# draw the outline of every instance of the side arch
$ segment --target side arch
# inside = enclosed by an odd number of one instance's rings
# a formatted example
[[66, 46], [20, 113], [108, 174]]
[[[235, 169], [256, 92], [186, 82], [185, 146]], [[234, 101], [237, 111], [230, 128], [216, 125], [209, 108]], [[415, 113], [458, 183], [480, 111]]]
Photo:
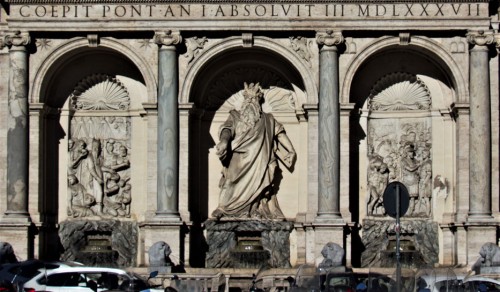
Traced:
[[65, 62], [75, 54], [83, 50], [87, 50], [90, 54], [94, 49], [99, 50], [107, 50], [113, 54], [119, 55], [126, 59], [134, 65], [140, 73], [147, 89], [147, 94], [148, 102], [152, 103], [156, 103], [157, 97], [157, 82], [154, 74], [151, 68], [147, 63], [145, 59], [139, 55], [133, 50], [114, 39], [110, 38], [101, 38], [98, 47], [89, 49], [87, 38], [80, 37], [72, 39], [55, 49], [42, 63], [40, 67], [35, 74], [33, 85], [30, 96], [30, 103], [42, 103], [46, 102], [45, 92], [50, 85], [51, 81], [57, 78], [57, 69], [63, 67]]
[[[440, 69], [444, 71], [451, 85], [455, 92], [453, 102], [464, 102], [468, 101], [468, 83], [462, 71], [457, 63], [443, 46], [425, 37], [417, 36], [412, 36], [410, 44], [406, 46], [407, 49], [423, 54], [428, 57], [438, 65]], [[400, 41], [398, 37], [382, 37], [372, 43], [352, 61], [346, 73], [342, 83], [341, 96], [341, 103], [347, 103], [354, 102], [351, 100], [352, 90], [352, 85], [355, 80], [356, 74], [367, 61], [379, 53], [394, 48], [402, 49], [406, 47], [400, 46]]]

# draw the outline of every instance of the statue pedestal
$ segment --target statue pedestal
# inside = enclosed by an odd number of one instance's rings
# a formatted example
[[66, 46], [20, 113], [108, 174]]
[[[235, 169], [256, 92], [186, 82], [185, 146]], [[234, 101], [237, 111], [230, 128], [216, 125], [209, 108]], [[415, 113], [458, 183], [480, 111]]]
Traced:
[[290, 268], [290, 249], [289, 236], [294, 227], [292, 222], [265, 220], [222, 220], [218, 221], [209, 219], [205, 223], [207, 234], [207, 241], [209, 248], [206, 259], [206, 268], [259, 268], [263, 266], [267, 266], [271, 268]]

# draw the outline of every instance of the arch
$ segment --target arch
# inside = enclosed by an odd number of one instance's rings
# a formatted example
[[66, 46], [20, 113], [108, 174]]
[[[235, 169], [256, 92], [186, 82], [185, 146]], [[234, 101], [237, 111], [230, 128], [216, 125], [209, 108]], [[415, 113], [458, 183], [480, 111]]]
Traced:
[[404, 47], [400, 45], [400, 39], [397, 37], [383, 37], [373, 42], [353, 60], [346, 73], [342, 84], [341, 95], [341, 103], [347, 103], [351, 102], [351, 93], [352, 85], [355, 80], [356, 75], [362, 66], [371, 58], [382, 52], [396, 47], [400, 50], [405, 48], [416, 53], [422, 54], [435, 62], [439, 69], [443, 70], [446, 76], [455, 90], [454, 98], [453, 102], [468, 101], [468, 92], [467, 83], [462, 71], [456, 62], [446, 50], [439, 44], [425, 37], [417, 36], [412, 36], [410, 44]]
[[[252, 50], [258, 49], [270, 52], [284, 58], [287, 61], [297, 70], [302, 79], [304, 86], [304, 90], [307, 95], [307, 103], [317, 103], [317, 99], [318, 93], [316, 84], [311, 76], [314, 76], [306, 63], [290, 50], [266, 37], [254, 37], [253, 42]], [[244, 49], [242, 37], [231, 37], [213, 46], [199, 56], [195, 63], [188, 69], [182, 88], [180, 95], [180, 103], [189, 103], [192, 95], [192, 89], [196, 79], [203, 70], [206, 64], [221, 54], [239, 49]]]
[[[42, 63], [40, 67], [35, 74], [33, 85], [31, 92], [30, 99], [30, 103], [42, 103], [46, 100], [41, 100], [44, 96], [45, 91], [56, 74], [55, 67], [64, 67], [63, 63], [77, 53], [83, 50], [89, 49], [87, 38], [78, 37], [72, 39], [55, 49]], [[109, 38], [101, 38], [98, 48], [93, 48], [101, 51], [106, 50], [123, 57], [130, 61], [138, 70], [144, 80], [148, 96], [148, 102], [155, 103], [157, 98], [157, 86], [155, 76], [145, 59], [132, 50], [115, 39]]]

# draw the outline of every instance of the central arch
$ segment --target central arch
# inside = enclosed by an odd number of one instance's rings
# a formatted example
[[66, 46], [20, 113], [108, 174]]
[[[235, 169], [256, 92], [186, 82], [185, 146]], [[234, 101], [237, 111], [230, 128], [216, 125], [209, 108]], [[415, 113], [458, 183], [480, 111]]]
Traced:
[[[181, 103], [189, 102], [194, 104], [189, 119], [189, 184], [188, 208], [193, 224], [190, 236], [190, 265], [194, 267], [202, 267], [205, 263], [205, 249], [204, 239], [201, 227], [203, 222], [209, 218], [211, 209], [209, 201], [214, 199], [219, 194], [211, 194], [210, 185], [214, 186], [213, 179], [220, 171], [211, 169], [209, 156], [217, 142], [217, 138], [212, 136], [214, 132], [214, 123], [219, 123], [220, 116], [217, 112], [226, 100], [243, 89], [244, 82], [251, 83], [259, 83], [265, 89], [278, 87], [287, 90], [305, 92], [308, 100], [302, 100], [298, 106], [316, 99], [316, 89], [311, 79], [304, 78], [304, 76], [311, 76], [306, 65], [296, 56], [287, 49], [264, 38], [255, 39], [253, 47], [243, 47], [241, 38], [233, 38], [213, 47], [203, 55], [188, 73], [181, 96]], [[295, 113], [292, 109], [287, 115], [295, 117]]]

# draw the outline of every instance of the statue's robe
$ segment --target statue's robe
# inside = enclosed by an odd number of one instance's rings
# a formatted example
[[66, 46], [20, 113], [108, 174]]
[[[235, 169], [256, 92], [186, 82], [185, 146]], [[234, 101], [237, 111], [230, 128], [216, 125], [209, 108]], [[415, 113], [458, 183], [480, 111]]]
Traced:
[[262, 113], [260, 119], [252, 129], [240, 133], [238, 124], [243, 122], [238, 111], [232, 110], [227, 120], [220, 128], [221, 132], [226, 129], [230, 131], [232, 136], [231, 149], [231, 155], [229, 163], [223, 170], [223, 174], [220, 185], [221, 191], [218, 208], [224, 217], [234, 217], [238, 218], [257, 217], [273, 219], [284, 217], [277, 203], [276, 197], [272, 193], [272, 185], [277, 165], [275, 152], [277, 147], [277, 136], [284, 131], [284, 127], [273, 118], [272, 114]]

